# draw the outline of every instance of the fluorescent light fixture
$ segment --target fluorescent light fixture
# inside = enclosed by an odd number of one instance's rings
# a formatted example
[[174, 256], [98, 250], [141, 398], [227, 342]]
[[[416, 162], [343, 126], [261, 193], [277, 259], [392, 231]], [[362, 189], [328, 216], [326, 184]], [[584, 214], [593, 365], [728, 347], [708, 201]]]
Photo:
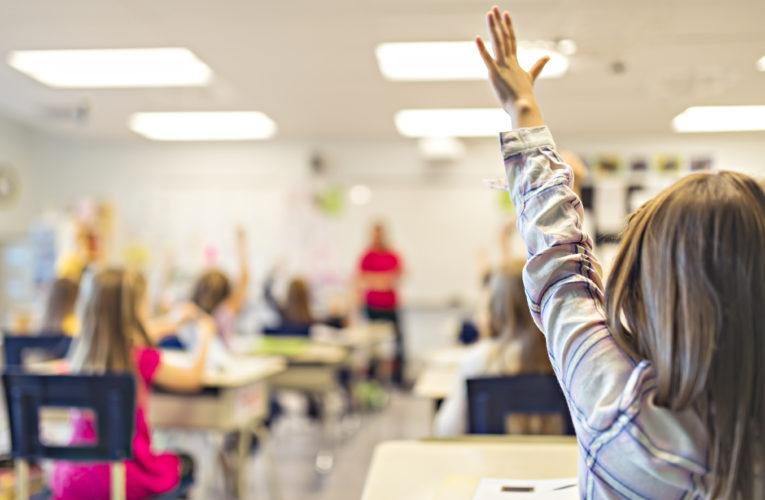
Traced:
[[7, 56], [7, 63], [13, 68], [48, 86], [55, 88], [108, 88], [205, 86], [212, 80], [212, 70], [193, 53], [185, 48], [146, 48], [144, 49], [103, 49], [14, 51]]
[[760, 71], [765, 71], [765, 56], [764, 56], [758, 60], [757, 65], [757, 69]]
[[275, 122], [262, 112], [252, 111], [238, 111], [234, 112], [145, 112], [132, 114], [129, 120], [129, 129], [149, 139], [161, 141], [215, 141], [267, 139], [275, 134], [277, 128]]
[[368, 204], [371, 201], [372, 195], [371, 189], [368, 186], [361, 184], [355, 185], [349, 190], [349, 196], [350, 200], [354, 205], [361, 206]]
[[672, 121], [673, 129], [677, 132], [716, 132], [739, 131], [754, 131], [765, 130], [765, 106], [700, 106], [690, 107], [675, 117]]
[[407, 137], [470, 137], [493, 136], [504, 130], [508, 130], [512, 128], [511, 118], [502, 110], [498, 108], [479, 109], [421, 109], [403, 110], [396, 113], [395, 118], [395, 124], [399, 133]]
[[[379, 68], [385, 78], [392, 81], [480, 80], [486, 80], [487, 70], [474, 42], [403, 42], [401, 43], [384, 43], [377, 46], [376, 53]], [[564, 76], [569, 66], [569, 59], [555, 49], [555, 45], [544, 42], [519, 42], [518, 51], [518, 59], [523, 68], [529, 69], [540, 57], [547, 55], [551, 58], [539, 78], [554, 78]]]

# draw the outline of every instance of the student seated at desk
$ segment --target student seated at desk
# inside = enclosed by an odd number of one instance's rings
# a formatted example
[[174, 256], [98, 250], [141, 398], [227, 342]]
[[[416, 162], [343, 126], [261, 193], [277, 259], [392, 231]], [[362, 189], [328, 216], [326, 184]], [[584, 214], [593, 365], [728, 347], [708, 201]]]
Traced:
[[529, 252], [524, 275], [526, 293], [535, 321], [544, 332], [552, 360], [572, 412], [580, 454], [579, 485], [582, 496], [590, 499], [613, 498], [652, 498], [752, 499], [765, 497], [765, 336], [762, 329], [765, 299], [765, 190], [751, 177], [734, 171], [687, 175], [645, 203], [629, 216], [614, 263], [604, 287], [599, 263], [593, 255], [591, 239], [582, 227], [582, 202], [572, 189], [572, 171], [559, 155], [533, 91], [533, 83], [549, 58], [540, 59], [528, 72], [520, 67], [516, 54], [516, 39], [509, 13], [494, 8], [488, 15], [494, 57], [477, 37], [479, 51], [486, 64], [496, 96], [519, 130], [500, 134], [507, 189], [515, 206], [520, 207], [519, 228]]
[[[460, 435], [467, 433], [467, 379], [488, 375], [549, 374], [553, 372], [548, 358], [543, 336], [535, 326], [528, 310], [521, 275], [523, 262], [516, 262], [505, 266], [491, 277], [489, 286], [488, 321], [487, 335], [472, 346], [459, 367], [459, 373], [450, 396], [446, 398], [435, 416], [434, 434], [442, 437]], [[559, 417], [523, 416], [513, 416], [508, 419], [508, 429], [509, 433], [534, 434], [558, 434], [562, 432], [562, 423]]]
[[[75, 374], [92, 374], [133, 372], [137, 380], [136, 396], [135, 433], [133, 439], [133, 458], [126, 461], [127, 500], [139, 500], [170, 491], [193, 472], [193, 463], [189, 457], [167, 453], [155, 454], [151, 448], [151, 432], [145, 419], [151, 383], [172, 391], [191, 392], [201, 389], [208, 343], [216, 329], [211, 319], [202, 320], [204, 339], [191, 366], [182, 368], [164, 364], [160, 352], [153, 348], [145, 328], [148, 306], [146, 298], [146, 283], [140, 274], [119, 269], [107, 269], [97, 273], [93, 279], [91, 293], [84, 314], [82, 329], [68, 356], [69, 370]], [[104, 500], [109, 498], [110, 479], [108, 464], [88, 464], [60, 461], [55, 464], [51, 484], [54, 499], [61, 500], [79, 499]], [[93, 422], [83, 413], [72, 411], [73, 428], [72, 445], [90, 442], [96, 437]]]
[[77, 299], [79, 288], [79, 284], [68, 278], [58, 278], [53, 283], [50, 290], [42, 327], [39, 331], [46, 333], [60, 332], [70, 336], [76, 335], [79, 331], [80, 325], [75, 313]]
[[306, 333], [311, 326], [318, 323], [336, 328], [343, 328], [347, 322], [338, 305], [331, 307], [330, 316], [319, 318], [312, 314], [310, 304], [310, 292], [307, 282], [301, 277], [294, 277], [289, 282], [285, 301], [281, 303], [276, 299], [273, 293], [273, 287], [276, 272], [272, 271], [267, 278], [264, 284], [264, 297], [267, 303], [279, 315], [279, 325], [275, 329], [283, 328], [291, 330], [297, 330], [305, 327]]
[[226, 274], [217, 269], [208, 270], [196, 282], [192, 295], [192, 301], [206, 313], [214, 318], [223, 343], [230, 349], [232, 337], [235, 333], [237, 319], [244, 302], [249, 279], [249, 275], [246, 254], [246, 232], [240, 227], [237, 231], [237, 246], [239, 262], [239, 280], [232, 286]]

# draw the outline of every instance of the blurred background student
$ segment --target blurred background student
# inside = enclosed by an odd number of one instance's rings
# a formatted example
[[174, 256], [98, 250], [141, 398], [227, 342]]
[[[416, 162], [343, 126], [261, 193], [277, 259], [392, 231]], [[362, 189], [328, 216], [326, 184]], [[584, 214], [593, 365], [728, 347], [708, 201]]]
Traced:
[[[84, 313], [82, 330], [69, 353], [68, 360], [71, 374], [133, 373], [138, 381], [133, 448], [133, 458], [125, 462], [126, 472], [127, 496], [128, 500], [139, 500], [167, 492], [176, 487], [181, 479], [193, 475], [193, 462], [189, 457], [166, 453], [155, 453], [151, 446], [151, 431], [145, 419], [151, 383], [172, 391], [191, 392], [201, 388], [208, 343], [216, 329], [210, 317], [199, 318], [200, 346], [192, 363], [185, 367], [164, 364], [159, 351], [154, 348], [145, 328], [149, 306], [146, 297], [146, 281], [139, 273], [117, 269], [107, 269], [97, 273], [93, 278], [90, 295]], [[110, 478], [107, 464], [87, 464], [61, 461], [55, 464], [51, 484], [54, 498], [58, 500], [71, 500], [87, 498], [97, 500], [109, 498]], [[73, 412], [72, 444], [89, 443], [96, 439], [94, 422], [83, 413]]]
[[370, 244], [360, 259], [357, 278], [357, 285], [366, 317], [372, 321], [379, 320], [391, 322], [394, 326], [395, 336], [395, 354], [392, 378], [397, 385], [402, 385], [404, 380], [404, 368], [405, 361], [404, 342], [399, 313], [399, 302], [397, 290], [403, 270], [403, 266], [400, 256], [389, 244], [385, 227], [379, 220], [373, 225]]
[[[535, 326], [529, 312], [522, 281], [523, 260], [506, 264], [490, 278], [490, 295], [488, 303], [488, 323], [484, 337], [472, 346], [460, 365], [453, 389], [436, 414], [434, 424], [434, 433], [438, 436], [452, 436], [465, 434], [467, 430], [467, 379], [488, 375], [551, 374], [552, 370], [543, 336]], [[523, 416], [511, 418], [508, 422], [508, 433], [535, 434], [561, 433], [561, 420], [556, 417]]]
[[54, 281], [50, 291], [42, 325], [41, 332], [48, 334], [58, 334], [62, 333], [69, 336], [75, 336], [79, 331], [79, 321], [76, 315], [76, 307], [79, 288], [79, 284], [68, 278], [59, 278]]
[[327, 315], [322, 316], [312, 313], [312, 294], [308, 281], [302, 276], [295, 276], [288, 280], [285, 298], [281, 301], [274, 295], [274, 285], [284, 265], [280, 263], [269, 273], [264, 282], [263, 291], [263, 296], [266, 303], [278, 316], [278, 324], [272, 329], [296, 331], [304, 329], [307, 336], [308, 330], [313, 324], [321, 324], [337, 328], [343, 328], [347, 323], [346, 316], [341, 305], [336, 304], [338, 297], [332, 297], [329, 304]]
[[205, 272], [197, 281], [193, 288], [192, 301], [205, 313], [211, 315], [214, 319], [220, 336], [225, 345], [230, 348], [232, 339], [235, 333], [238, 317], [244, 302], [249, 281], [249, 274], [247, 260], [246, 235], [244, 229], [239, 227], [236, 234], [239, 269], [239, 275], [237, 281], [232, 285], [227, 275], [219, 269], [211, 269]]

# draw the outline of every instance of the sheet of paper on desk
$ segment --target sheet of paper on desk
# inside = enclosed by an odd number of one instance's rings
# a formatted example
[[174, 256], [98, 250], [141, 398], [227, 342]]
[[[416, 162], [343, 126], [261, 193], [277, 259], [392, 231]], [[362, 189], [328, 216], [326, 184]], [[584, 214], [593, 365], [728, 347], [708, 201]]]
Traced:
[[488, 500], [537, 499], [576, 500], [580, 498], [576, 478], [545, 480], [530, 480], [485, 478], [480, 481], [472, 500]]

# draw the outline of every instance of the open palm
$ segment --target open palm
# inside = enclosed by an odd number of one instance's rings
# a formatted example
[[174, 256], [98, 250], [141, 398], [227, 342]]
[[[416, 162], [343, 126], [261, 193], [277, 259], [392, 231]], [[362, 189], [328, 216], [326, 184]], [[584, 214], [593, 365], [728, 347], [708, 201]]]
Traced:
[[533, 84], [550, 58], [544, 57], [538, 60], [529, 71], [522, 70], [517, 58], [517, 43], [509, 12], [501, 14], [498, 7], [494, 6], [487, 16], [494, 57], [490, 54], [480, 36], [476, 36], [476, 43], [481, 56], [489, 71], [490, 82], [498, 100], [503, 109], [511, 114], [522, 112], [534, 104]]

